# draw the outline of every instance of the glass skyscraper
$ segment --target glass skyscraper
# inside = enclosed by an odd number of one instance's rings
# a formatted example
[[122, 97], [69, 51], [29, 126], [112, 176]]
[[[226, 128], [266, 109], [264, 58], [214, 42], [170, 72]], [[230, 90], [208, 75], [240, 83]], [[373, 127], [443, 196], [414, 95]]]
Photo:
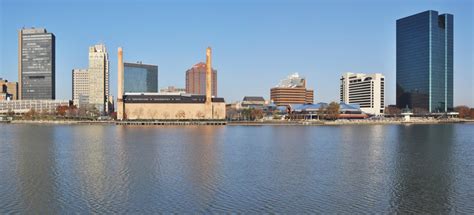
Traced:
[[397, 20], [396, 25], [396, 65], [397, 107], [402, 108], [408, 107], [415, 111], [438, 112], [447, 112], [453, 110], [453, 15], [449, 14], [443, 14], [439, 15], [437, 11], [430, 10]]
[[158, 93], [158, 65], [149, 65], [140, 63], [124, 63], [124, 93]]
[[47, 32], [46, 29], [24, 28], [19, 31], [18, 38], [19, 44], [18, 57], [19, 91], [18, 93], [19, 99], [33, 100], [50, 99], [55, 99], [55, 35]]

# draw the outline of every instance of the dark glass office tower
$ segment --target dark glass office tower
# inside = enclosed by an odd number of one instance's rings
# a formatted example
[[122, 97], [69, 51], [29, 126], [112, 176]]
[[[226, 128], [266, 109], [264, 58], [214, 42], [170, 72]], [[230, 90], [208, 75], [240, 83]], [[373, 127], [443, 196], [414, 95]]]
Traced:
[[397, 104], [398, 108], [403, 108], [408, 107], [412, 109], [420, 111], [439, 112], [453, 111], [453, 15], [449, 14], [438, 15], [437, 11], [430, 10], [397, 20], [396, 25], [396, 60]]
[[20, 29], [18, 36], [19, 43], [18, 46], [18, 53], [19, 95], [19, 99], [25, 99], [23, 100], [55, 99], [55, 35], [47, 32], [46, 29], [38, 29], [32, 28], [30, 29]]
[[158, 93], [158, 65], [150, 65], [140, 63], [124, 63], [124, 93]]

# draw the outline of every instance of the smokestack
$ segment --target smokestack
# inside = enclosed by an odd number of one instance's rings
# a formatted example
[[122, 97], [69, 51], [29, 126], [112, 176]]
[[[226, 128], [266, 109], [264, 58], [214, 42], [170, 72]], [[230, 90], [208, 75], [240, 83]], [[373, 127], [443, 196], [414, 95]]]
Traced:
[[123, 51], [121, 47], [119, 47], [118, 50], [118, 99], [122, 100], [123, 96], [123, 77], [124, 73], [123, 68]]
[[124, 81], [123, 79], [124, 75], [123, 60], [123, 51], [121, 47], [119, 47], [118, 50], [118, 79], [117, 106], [117, 119], [119, 120], [123, 120], [124, 118], [124, 112], [123, 91], [123, 85]]
[[211, 49], [209, 46], [206, 51], [206, 104], [211, 104], [212, 94], [212, 74], [211, 55]]

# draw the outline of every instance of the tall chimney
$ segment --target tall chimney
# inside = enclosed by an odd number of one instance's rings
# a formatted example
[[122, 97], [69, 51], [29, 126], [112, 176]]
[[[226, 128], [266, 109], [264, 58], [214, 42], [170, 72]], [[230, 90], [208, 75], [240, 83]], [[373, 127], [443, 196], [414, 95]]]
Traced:
[[118, 50], [118, 79], [117, 106], [117, 119], [119, 120], [123, 120], [124, 118], [124, 112], [123, 93], [123, 85], [124, 81], [123, 79], [124, 75], [123, 60], [123, 51], [121, 47], [119, 47]]
[[212, 95], [212, 74], [211, 55], [211, 49], [209, 46], [206, 51], [206, 103], [211, 103]]

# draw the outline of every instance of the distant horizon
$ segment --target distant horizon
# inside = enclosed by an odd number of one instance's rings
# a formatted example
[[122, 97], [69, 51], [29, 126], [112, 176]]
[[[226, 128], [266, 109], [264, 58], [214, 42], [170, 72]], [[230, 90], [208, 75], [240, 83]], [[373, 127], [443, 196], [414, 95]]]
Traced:
[[369, 0], [357, 2], [345, 1], [301, 1], [294, 3], [287, 1], [258, 1], [240, 5], [237, 0], [226, 3], [210, 0], [200, 4], [189, 1], [172, 2], [168, 1], [153, 2], [144, 0], [139, 2], [113, 1], [76, 1], [62, 2], [55, 0], [32, 1], [24, 0], [17, 1], [8, 0], [0, 2], [0, 22], [2, 27], [0, 41], [0, 78], [11, 81], [18, 81], [18, 46], [17, 33], [23, 27], [43, 28], [56, 35], [56, 99], [71, 99], [71, 89], [72, 69], [88, 68], [88, 47], [102, 42], [107, 47], [110, 63], [110, 94], [117, 97], [117, 47], [124, 47], [124, 62], [141, 62], [158, 66], [158, 90], [170, 86], [185, 88], [185, 71], [205, 59], [205, 49], [209, 46], [213, 48], [213, 65], [218, 75], [218, 97], [222, 97], [229, 103], [242, 100], [244, 96], [261, 96], [269, 100], [270, 88], [275, 86], [290, 74], [297, 73], [306, 78], [307, 87], [314, 90], [314, 103], [339, 101], [339, 78], [346, 73], [381, 73], [386, 77], [385, 106], [395, 104], [395, 23], [398, 19], [428, 10], [435, 10], [442, 14], [454, 14], [454, 106], [467, 105], [474, 108], [473, 41], [473, 19], [474, 3], [467, 0], [452, 2], [447, 0], [427, 1], [387, 1], [383, 3]]

